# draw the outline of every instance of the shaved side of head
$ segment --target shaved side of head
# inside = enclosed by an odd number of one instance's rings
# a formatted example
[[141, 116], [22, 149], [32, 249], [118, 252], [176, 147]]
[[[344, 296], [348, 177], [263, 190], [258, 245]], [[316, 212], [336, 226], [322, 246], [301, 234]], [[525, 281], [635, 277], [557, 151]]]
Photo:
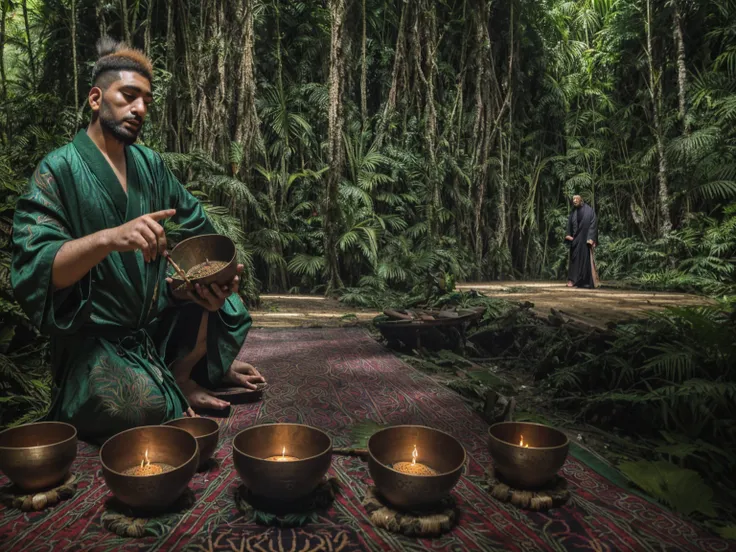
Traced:
[[119, 79], [121, 71], [133, 71], [139, 73], [151, 82], [153, 78], [153, 69], [151, 61], [142, 51], [129, 47], [125, 42], [117, 42], [105, 35], [97, 42], [97, 49], [99, 57], [93, 68], [92, 77], [92, 85], [105, 89], [113, 82]]

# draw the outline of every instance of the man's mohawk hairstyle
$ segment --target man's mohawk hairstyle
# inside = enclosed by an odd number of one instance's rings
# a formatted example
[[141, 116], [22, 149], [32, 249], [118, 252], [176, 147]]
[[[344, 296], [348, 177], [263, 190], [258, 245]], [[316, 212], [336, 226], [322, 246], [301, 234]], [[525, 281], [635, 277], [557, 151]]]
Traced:
[[97, 43], [97, 50], [99, 57], [93, 68], [92, 77], [93, 85], [103, 73], [110, 71], [135, 71], [146, 77], [150, 81], [152, 81], [153, 69], [151, 60], [140, 50], [130, 47], [124, 42], [119, 42], [107, 36], [103, 36]]

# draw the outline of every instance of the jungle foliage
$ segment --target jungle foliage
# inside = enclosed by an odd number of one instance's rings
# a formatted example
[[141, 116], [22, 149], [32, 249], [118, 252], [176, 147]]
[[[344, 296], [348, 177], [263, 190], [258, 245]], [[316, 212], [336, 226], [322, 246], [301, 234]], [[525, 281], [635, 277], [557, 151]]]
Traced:
[[515, 399], [514, 419], [548, 423], [565, 429], [573, 436], [579, 431], [595, 438], [592, 446], [625, 474], [634, 485], [681, 513], [694, 516], [726, 536], [736, 527], [736, 478], [736, 371], [736, 310], [732, 302], [724, 301], [711, 306], [676, 308], [650, 313], [646, 318], [599, 329], [568, 320], [557, 311], [543, 319], [534, 313], [530, 304], [515, 305], [503, 300], [466, 293], [453, 292], [433, 298], [432, 305], [485, 306], [487, 312], [476, 328], [471, 328], [467, 345], [451, 350], [404, 350], [406, 362], [430, 374], [461, 394], [490, 424], [499, 421], [502, 413], [496, 405], [498, 396]]
[[[218, 227], [235, 238], [247, 268], [243, 291], [251, 302], [263, 291], [333, 292], [352, 304], [379, 306], [414, 304], [451, 289], [453, 280], [564, 278], [567, 253], [563, 239], [571, 194], [579, 193], [597, 210], [601, 235], [598, 259], [601, 277], [655, 288], [697, 291], [723, 298], [716, 306], [670, 311], [645, 322], [618, 327], [608, 343], [576, 347], [552, 325], [540, 326], [516, 357], [539, 352], [540, 375], [559, 404], [596, 423], [631, 429], [626, 418], [635, 415], [651, 422], [644, 430], [666, 439], [650, 458], [694, 469], [710, 481], [734, 467], [721, 452], [734, 442], [733, 306], [736, 239], [736, 0], [725, 0], [225, 0], [168, 3], [161, 0], [0, 0], [0, 380], [3, 390], [0, 426], [31, 419], [46, 406], [49, 377], [43, 368], [44, 346], [13, 299], [8, 277], [14, 204], [33, 168], [46, 153], [68, 141], [89, 119], [85, 101], [96, 39], [103, 34], [125, 39], [153, 57], [155, 101], [141, 139], [162, 153], [176, 174], [203, 201]], [[525, 340], [521, 329], [508, 339]]]
[[736, 168], [734, 157], [736, 4], [731, 0], [694, 1], [686, 0], [546, 0], [535, 2], [476, 0], [324, 0], [320, 1], [228, 0], [201, 3], [71, 0], [3, 0], [0, 51], [0, 175], [4, 229], [12, 218], [13, 199], [41, 156], [70, 139], [89, 117], [85, 99], [96, 40], [102, 33], [125, 39], [147, 52], [155, 62], [155, 101], [142, 141], [164, 153], [182, 179], [238, 221], [241, 250], [248, 264], [249, 291], [347, 291], [349, 301], [364, 303], [389, 291], [409, 291], [435, 273], [447, 272], [455, 278], [560, 278], [565, 274], [566, 250], [562, 239], [571, 193], [580, 192], [597, 210], [601, 223], [600, 269], [604, 279], [626, 279], [651, 285], [729, 294], [734, 283]]

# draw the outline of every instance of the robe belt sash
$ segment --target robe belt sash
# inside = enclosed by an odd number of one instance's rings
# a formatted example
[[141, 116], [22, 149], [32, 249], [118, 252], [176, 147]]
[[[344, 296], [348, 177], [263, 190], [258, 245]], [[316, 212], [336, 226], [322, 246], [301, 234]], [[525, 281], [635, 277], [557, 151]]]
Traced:
[[188, 403], [181, 391], [171, 371], [167, 368], [164, 360], [160, 355], [156, 346], [149, 333], [144, 328], [134, 329], [117, 326], [95, 326], [89, 325], [82, 328], [79, 334], [106, 340], [116, 347], [116, 351], [119, 356], [126, 359], [133, 365], [142, 367], [156, 384], [164, 397], [169, 396], [171, 391], [175, 392], [172, 399], [179, 399], [186, 410]]

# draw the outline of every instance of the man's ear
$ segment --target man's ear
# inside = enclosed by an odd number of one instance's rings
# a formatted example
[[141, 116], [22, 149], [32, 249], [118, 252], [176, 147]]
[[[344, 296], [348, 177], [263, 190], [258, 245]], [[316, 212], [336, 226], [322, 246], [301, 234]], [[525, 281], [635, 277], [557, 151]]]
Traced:
[[102, 98], [103, 91], [100, 87], [95, 86], [90, 89], [88, 96], [88, 100], [90, 107], [93, 112], [98, 112], [101, 106]]

